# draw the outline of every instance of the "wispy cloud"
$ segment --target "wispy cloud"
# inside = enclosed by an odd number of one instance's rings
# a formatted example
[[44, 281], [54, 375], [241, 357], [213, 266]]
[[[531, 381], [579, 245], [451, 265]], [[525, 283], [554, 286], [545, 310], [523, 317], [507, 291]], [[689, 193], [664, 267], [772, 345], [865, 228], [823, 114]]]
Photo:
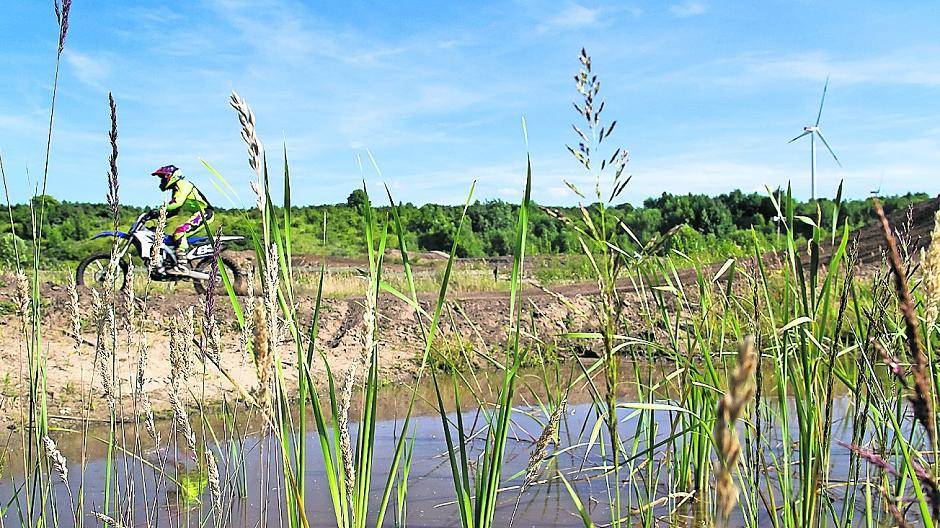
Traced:
[[108, 81], [111, 71], [110, 63], [102, 57], [96, 56], [67, 48], [64, 54], [65, 61], [70, 67], [76, 78], [81, 82], [97, 90], [103, 90]]
[[900, 49], [887, 54], [858, 58], [839, 58], [820, 51], [774, 57], [751, 57], [744, 60], [748, 68], [748, 72], [758, 78], [765, 78], [777, 76], [817, 80], [830, 77], [843, 84], [873, 83], [878, 84], [905, 84], [931, 86], [940, 86], [940, 60], [937, 49]]
[[597, 23], [601, 12], [601, 8], [588, 8], [576, 3], [572, 3], [564, 7], [559, 11], [545, 20], [539, 27], [540, 32], [544, 32], [556, 30], [569, 30], [576, 29], [593, 25]]
[[752, 87], [789, 80], [816, 81], [821, 83], [828, 78], [836, 85], [905, 85], [929, 87], [940, 87], [940, 46], [897, 49], [870, 56], [841, 57], [831, 52], [818, 50], [795, 53], [750, 52], [706, 61], [676, 69], [650, 78], [662, 81], [684, 81], [713, 86], [718, 85], [741, 88]]
[[672, 14], [678, 17], [683, 18], [692, 17], [702, 15], [707, 12], [708, 9], [705, 3], [695, 0], [687, 0], [683, 2], [671, 5], [669, 9]]

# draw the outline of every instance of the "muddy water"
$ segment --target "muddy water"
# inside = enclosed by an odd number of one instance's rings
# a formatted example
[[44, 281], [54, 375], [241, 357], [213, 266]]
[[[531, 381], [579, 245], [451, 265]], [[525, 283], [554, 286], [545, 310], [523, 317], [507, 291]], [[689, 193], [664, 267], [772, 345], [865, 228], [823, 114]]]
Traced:
[[[542, 370], [532, 369], [521, 378], [511, 436], [507, 449], [496, 526], [506, 526], [518, 500], [514, 527], [554, 527], [582, 525], [569, 495], [559, 479], [544, 480], [562, 470], [599, 523], [610, 523], [608, 484], [593, 469], [605, 463], [598, 449], [585, 449], [598, 417], [586, 385], [575, 386], [569, 396], [569, 407], [560, 428], [561, 448], [573, 446], [551, 461], [542, 474], [543, 481], [526, 489], [520, 498], [518, 488], [536, 437], [540, 434], [544, 415], [538, 406], [547, 396]], [[109, 503], [124, 505], [133, 526], [214, 526], [205, 470], [188, 455], [185, 447], [168, 444], [172, 423], [159, 423], [163, 440], [157, 449], [144, 431], [140, 436], [142, 460], [118, 451], [114, 452], [115, 467]], [[220, 468], [226, 492], [223, 498], [224, 526], [287, 526], [287, 513], [281, 509], [285, 492], [277, 440], [254, 423], [235, 418], [235, 431], [218, 417], [210, 417], [205, 425], [195, 424], [201, 441], [211, 428], [219, 442], [209, 442], [218, 460], [243, 460]], [[406, 502], [407, 525], [414, 527], [448, 527], [460, 524], [454, 500], [453, 483], [439, 416], [429, 402], [435, 401], [433, 385], [421, 384], [414, 422], [416, 432]], [[105, 510], [106, 440], [109, 429], [101, 425], [90, 428], [84, 444], [80, 432], [60, 431], [54, 436], [69, 462], [69, 485], [76, 494], [84, 482], [86, 526], [98, 526], [90, 512]], [[380, 390], [370, 511], [378, 507], [410, 389], [392, 386]], [[311, 526], [335, 526], [335, 519], [316, 433], [308, 433], [304, 442], [307, 448], [305, 511]], [[2, 526], [18, 526], [27, 502], [23, 486], [22, 449], [16, 449], [16, 435], [11, 435], [0, 491], [0, 503], [5, 507]], [[493, 402], [501, 377], [489, 375], [469, 380], [478, 392], [476, 397], [464, 391], [461, 405], [466, 426], [480, 432], [483, 422], [476, 405], [477, 398]], [[58, 517], [59, 526], [74, 526], [66, 486], [57, 480], [54, 499], [46, 501], [46, 511]], [[670, 525], [700, 526], [690, 507], [675, 512], [655, 510], [656, 516], [668, 515]], [[637, 431], [637, 421], [628, 410], [621, 410], [620, 431], [630, 450]], [[666, 495], [667, 466], [658, 465], [667, 457], [660, 447], [654, 458], [658, 473], [657, 498]], [[840, 451], [831, 460], [833, 481], [846, 478], [848, 455]], [[657, 411], [655, 442], [667, 438], [670, 432], [670, 413]], [[848, 400], [837, 399], [833, 422], [839, 425], [849, 408]], [[673, 369], [667, 365], [642, 368], [641, 377], [660, 375]], [[136, 437], [133, 424], [119, 426], [131, 451]], [[394, 492], [384, 524], [393, 527], [398, 506]], [[483, 433], [468, 445], [471, 460], [483, 450]], [[650, 499], [634, 496], [624, 487], [624, 506], [633, 496], [632, 508], [647, 503]], [[636, 394], [625, 388], [621, 401], [635, 401]], [[846, 439], [851, 432], [834, 427], [835, 436]], [[84, 473], [79, 463], [84, 446], [86, 461]], [[636, 372], [630, 371], [625, 379], [635, 379]], [[355, 423], [350, 431], [355, 442]], [[134, 489], [132, 498], [125, 492]]]

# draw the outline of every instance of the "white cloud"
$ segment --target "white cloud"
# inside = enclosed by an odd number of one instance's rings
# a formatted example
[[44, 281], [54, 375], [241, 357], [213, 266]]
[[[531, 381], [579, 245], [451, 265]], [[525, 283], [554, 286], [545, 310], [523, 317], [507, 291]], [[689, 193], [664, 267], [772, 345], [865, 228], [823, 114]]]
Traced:
[[598, 8], [588, 8], [578, 4], [569, 4], [560, 11], [546, 20], [540, 25], [539, 30], [543, 32], [555, 30], [567, 30], [576, 29], [592, 25], [598, 21], [601, 10]]
[[101, 57], [97, 57], [68, 48], [65, 49], [64, 54], [66, 62], [70, 67], [76, 78], [81, 82], [93, 88], [101, 90], [107, 84], [107, 80], [111, 72], [111, 67], [108, 61]]
[[688, 0], [680, 3], [671, 5], [669, 9], [672, 14], [678, 17], [683, 18], [698, 16], [704, 14], [707, 10], [707, 6], [702, 2], [694, 0]]

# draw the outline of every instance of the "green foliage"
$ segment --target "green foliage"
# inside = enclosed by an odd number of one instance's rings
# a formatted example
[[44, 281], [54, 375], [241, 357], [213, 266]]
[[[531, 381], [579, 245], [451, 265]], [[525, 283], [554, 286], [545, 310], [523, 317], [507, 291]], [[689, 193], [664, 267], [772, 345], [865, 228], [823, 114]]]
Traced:
[[0, 235], [0, 262], [4, 267], [14, 268], [17, 263], [17, 258], [20, 258], [27, 253], [27, 244], [23, 239], [9, 232]]
[[[776, 212], [770, 197], [760, 193], [746, 193], [736, 190], [719, 196], [663, 194], [659, 197], [647, 199], [641, 208], [627, 203], [607, 210], [603, 222], [614, 243], [623, 248], [638, 249], [629, 233], [618, 225], [622, 222], [640, 241], [647, 241], [678, 225], [687, 225], [665, 249], [678, 249], [692, 256], [714, 259], [745, 255], [749, 242], [751, 226], [772, 247], [778, 247]], [[345, 204], [291, 207], [292, 250], [296, 254], [323, 254], [335, 256], [364, 256], [367, 250], [360, 231], [361, 219], [359, 211], [366, 194], [357, 188], [349, 196]], [[48, 222], [44, 229], [44, 264], [51, 267], [72, 266], [87, 255], [107, 248], [108, 240], [89, 240], [93, 235], [113, 228], [106, 205], [60, 201], [46, 195], [45, 205]], [[507, 256], [511, 252], [519, 206], [498, 199], [472, 202], [460, 232], [457, 257]], [[402, 204], [399, 209], [406, 243], [415, 250], [448, 252], [462, 210], [461, 206]], [[566, 227], [564, 221], [549, 214], [540, 207], [530, 210], [527, 249], [531, 254], [579, 254], [581, 250], [576, 233]], [[12, 206], [13, 232], [6, 214], [0, 221], [0, 266], [13, 266], [14, 244], [24, 259], [31, 257], [25, 249], [32, 240], [31, 212], [26, 204]], [[216, 221], [227, 233], [247, 234], [261, 216], [253, 209], [216, 209]], [[871, 200], [843, 200], [839, 214], [854, 229], [871, 221]], [[821, 199], [814, 203], [796, 203], [795, 214], [815, 218], [820, 214], [830, 219], [834, 205], [833, 200]], [[930, 198], [922, 192], [883, 198], [884, 207], [887, 212]], [[125, 205], [121, 211], [121, 228], [125, 230], [143, 209]], [[573, 207], [552, 207], [554, 211], [574, 220], [581, 219], [581, 211]], [[805, 238], [811, 234], [811, 226], [798, 222], [793, 228], [797, 235]], [[593, 220], [598, 226], [602, 222], [595, 207], [588, 207]], [[390, 211], [387, 207], [379, 207], [377, 214], [383, 216]], [[389, 240], [390, 245], [397, 246], [397, 240]]]
[[347, 198], [346, 205], [357, 210], [368, 202], [368, 198], [364, 190], [356, 188], [358, 189], [353, 190]]

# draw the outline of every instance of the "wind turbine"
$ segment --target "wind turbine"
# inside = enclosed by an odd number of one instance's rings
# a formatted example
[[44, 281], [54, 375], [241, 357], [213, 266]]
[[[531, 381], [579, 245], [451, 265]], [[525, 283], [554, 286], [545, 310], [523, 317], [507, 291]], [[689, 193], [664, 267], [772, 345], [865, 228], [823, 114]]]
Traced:
[[816, 136], [820, 139], [832, 156], [837, 164], [841, 167], [841, 163], [822, 133], [820, 126], [820, 121], [826, 95], [828, 86], [828, 77], [827, 77], [823, 92], [821, 101], [815, 124], [803, 127], [803, 132], [799, 135], [788, 142], [791, 143], [805, 136], [809, 135], [811, 144], [811, 196], [812, 200], [816, 200], [816, 164], [817, 160], [816, 149]]

